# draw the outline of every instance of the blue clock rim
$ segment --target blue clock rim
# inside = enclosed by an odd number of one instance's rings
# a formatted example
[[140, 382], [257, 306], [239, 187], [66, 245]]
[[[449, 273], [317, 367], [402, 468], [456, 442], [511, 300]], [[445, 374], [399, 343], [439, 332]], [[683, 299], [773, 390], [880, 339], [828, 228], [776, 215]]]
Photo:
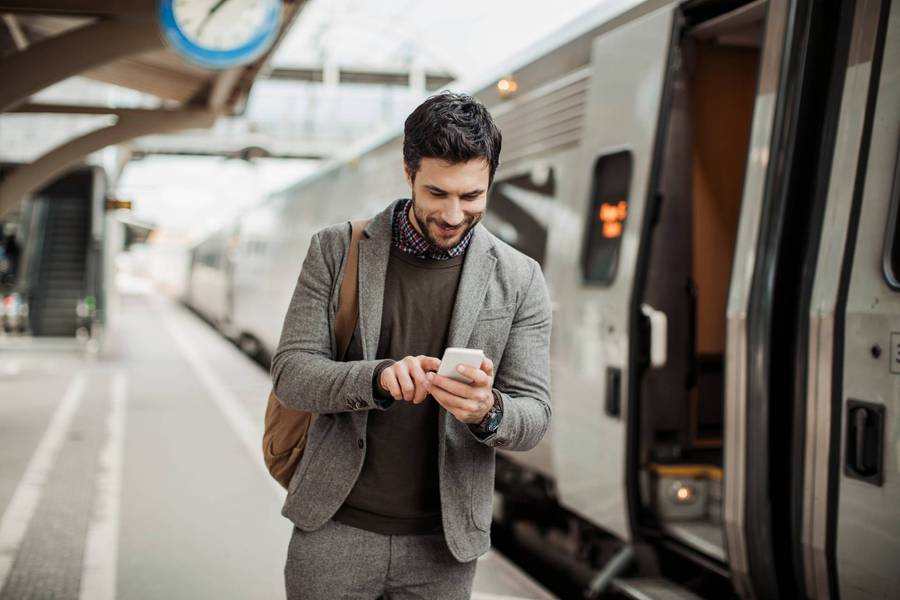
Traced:
[[159, 0], [159, 16], [162, 30], [168, 41], [180, 52], [186, 57], [204, 66], [214, 68], [226, 68], [243, 64], [252, 60], [264, 52], [277, 33], [280, 20], [280, 2], [274, 0], [258, 34], [239, 47], [227, 50], [213, 50], [196, 44], [186, 36], [175, 20], [173, 5], [174, 0]]

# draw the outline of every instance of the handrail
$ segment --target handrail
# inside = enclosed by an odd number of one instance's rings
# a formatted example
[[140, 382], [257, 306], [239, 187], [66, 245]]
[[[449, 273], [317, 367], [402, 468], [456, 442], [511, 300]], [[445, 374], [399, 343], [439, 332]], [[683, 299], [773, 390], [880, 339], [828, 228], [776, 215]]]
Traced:
[[21, 270], [22, 276], [16, 284], [16, 289], [25, 299], [30, 306], [32, 300], [31, 296], [37, 272], [40, 268], [43, 258], [43, 248], [47, 222], [48, 208], [47, 199], [39, 196], [28, 200], [30, 211], [27, 230], [25, 232], [25, 251], [23, 252]]

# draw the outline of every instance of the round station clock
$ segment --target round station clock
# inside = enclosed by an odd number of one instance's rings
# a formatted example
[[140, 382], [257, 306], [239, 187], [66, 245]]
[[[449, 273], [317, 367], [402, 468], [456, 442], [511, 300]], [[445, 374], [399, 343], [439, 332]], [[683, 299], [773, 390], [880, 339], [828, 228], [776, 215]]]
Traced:
[[189, 61], [204, 67], [214, 69], [226, 69], [246, 64], [263, 54], [275, 40], [279, 31], [281, 12], [281, 0], [159, 0], [159, 18], [162, 31], [167, 42], [182, 56]]

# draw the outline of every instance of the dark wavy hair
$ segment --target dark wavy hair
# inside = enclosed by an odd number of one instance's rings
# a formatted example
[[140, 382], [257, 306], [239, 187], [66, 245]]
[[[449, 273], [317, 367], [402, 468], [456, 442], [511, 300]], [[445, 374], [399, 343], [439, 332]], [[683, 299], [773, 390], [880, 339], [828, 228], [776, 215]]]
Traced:
[[502, 135], [486, 108], [474, 97], [464, 94], [445, 91], [428, 98], [413, 111], [405, 121], [403, 151], [405, 165], [413, 182], [422, 158], [436, 158], [455, 164], [482, 157], [489, 164], [489, 183], [493, 182], [494, 174], [499, 164]]

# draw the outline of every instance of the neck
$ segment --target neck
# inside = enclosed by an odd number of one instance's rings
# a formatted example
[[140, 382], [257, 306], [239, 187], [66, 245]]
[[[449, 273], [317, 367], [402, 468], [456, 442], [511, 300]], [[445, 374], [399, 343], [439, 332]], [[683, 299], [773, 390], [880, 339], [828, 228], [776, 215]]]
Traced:
[[428, 239], [420, 228], [417, 220], [414, 213], [414, 202], [411, 201], [409, 206], [408, 213], [408, 218], [410, 223], [416, 232], [423, 237], [427, 241]]

